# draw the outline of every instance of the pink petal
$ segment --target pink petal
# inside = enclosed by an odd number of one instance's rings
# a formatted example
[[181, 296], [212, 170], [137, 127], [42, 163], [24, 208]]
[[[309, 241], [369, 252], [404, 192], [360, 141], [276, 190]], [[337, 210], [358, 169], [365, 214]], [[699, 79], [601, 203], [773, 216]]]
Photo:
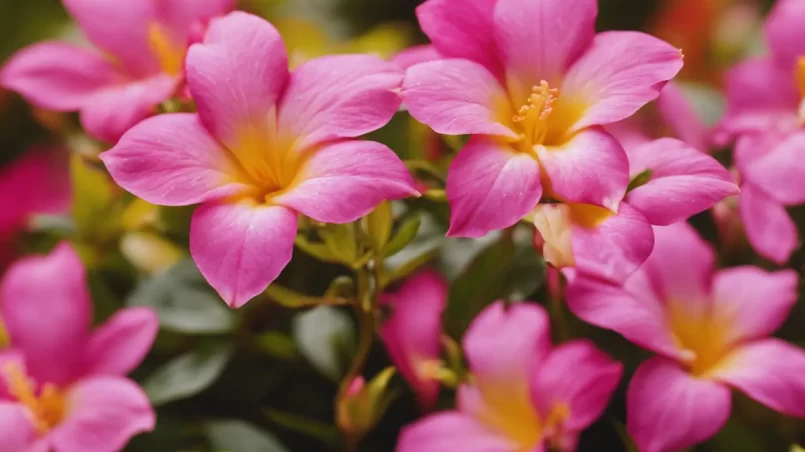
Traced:
[[555, 1], [533, 0], [498, 0], [495, 9], [495, 38], [505, 70], [506, 79], [513, 98], [524, 103], [531, 93], [532, 86], [538, 86], [542, 79], [555, 86], [559, 84], [562, 76], [566, 71], [592, 44], [595, 34], [595, 22], [598, 11], [596, 0], [569, 0]]
[[760, 189], [749, 183], [744, 183], [741, 187], [742, 191], [739, 201], [739, 211], [748, 240], [758, 254], [780, 265], [786, 264], [798, 243], [798, 232], [795, 224], [782, 205]]
[[327, 145], [317, 150], [304, 164], [298, 175], [296, 184], [283, 193], [273, 198], [272, 203], [286, 206], [320, 222], [337, 223], [346, 223], [351, 222], [370, 212], [384, 199], [393, 200], [418, 195], [409, 172], [397, 155], [383, 144], [370, 141], [348, 140]]
[[483, 134], [517, 138], [518, 135], [508, 127], [514, 113], [508, 99], [505, 89], [488, 69], [473, 61], [457, 59], [446, 59], [417, 64], [408, 69], [403, 85], [401, 95], [411, 115], [419, 121], [425, 123], [438, 133], [454, 135], [469, 134]]
[[66, 397], [70, 408], [67, 419], [50, 433], [55, 450], [111, 452], [122, 450], [132, 437], [140, 433], [153, 430], [155, 423], [155, 414], [145, 393], [133, 382], [127, 379], [116, 377], [96, 377], [82, 380], [72, 386]]
[[728, 196], [738, 194], [740, 190], [727, 170], [713, 158], [676, 139], [664, 138], [632, 149], [629, 153], [630, 169], [632, 173], [651, 170], [651, 178], [649, 182], [631, 191], [627, 196], [628, 204], [641, 212], [651, 224], [666, 225], [685, 220], [693, 215], [711, 208], [715, 203]]
[[451, 164], [448, 174], [446, 190], [451, 209], [449, 236], [480, 237], [493, 230], [503, 229], [516, 223], [535, 208], [542, 194], [539, 166], [536, 160], [528, 154], [517, 152], [511, 148], [487, 137], [473, 136]]
[[[618, 140], [628, 154], [632, 148], [652, 141], [653, 137], [649, 136], [647, 125], [642, 121], [640, 116], [632, 116], [624, 120], [605, 126], [605, 130]], [[635, 177], [636, 173], [632, 172], [630, 164], [630, 175]]]
[[439, 60], [444, 58], [432, 44], [427, 44], [425, 45], [421, 45], [413, 46], [397, 53], [391, 60], [391, 61], [403, 69], [407, 69], [417, 64], [432, 61]]
[[37, 438], [37, 432], [32, 420], [32, 415], [24, 405], [5, 401], [0, 401], [0, 450], [5, 451], [15, 451], [28, 452], [27, 448], [33, 444]]
[[562, 94], [570, 105], [578, 105], [586, 109], [570, 130], [577, 131], [593, 125], [603, 125], [617, 122], [630, 116], [647, 103], [657, 98], [665, 83], [676, 75], [683, 66], [681, 51], [658, 39], [643, 33], [627, 31], [612, 31], [597, 34], [591, 47], [569, 70], [562, 85]]
[[[11, 365], [18, 366], [27, 376], [28, 372], [24, 351], [14, 348], [6, 348], [0, 351], [0, 369], [6, 368], [6, 366]], [[0, 374], [0, 401], [7, 399], [17, 399], [8, 392], [7, 378], [5, 374]]]
[[598, 205], [616, 212], [629, 184], [629, 161], [620, 143], [602, 128], [591, 128], [578, 133], [562, 146], [554, 147], [539, 146], [535, 148], [546, 175], [549, 180], [552, 194], [562, 201]]
[[6, 63], [0, 75], [0, 84], [7, 89], [16, 91], [38, 107], [61, 111], [75, 111], [86, 105], [88, 97], [99, 90], [114, 83], [119, 76], [113, 66], [101, 56], [87, 49], [67, 44], [55, 42], [44, 42], [26, 48], [17, 53]]
[[397, 292], [383, 295], [381, 300], [384, 305], [390, 307], [392, 314], [381, 327], [380, 333], [393, 364], [397, 367], [402, 375], [414, 389], [423, 408], [427, 410], [432, 409], [437, 399], [440, 386], [438, 381], [425, 377], [418, 367], [426, 360], [439, 360], [441, 355], [441, 317], [447, 301], [448, 286], [445, 280], [436, 272], [426, 271], [416, 275], [407, 281]]
[[692, 147], [700, 151], [705, 152], [709, 151], [710, 133], [707, 127], [698, 116], [692, 104], [683, 91], [676, 83], [670, 82], [663, 89], [657, 99], [656, 105], [660, 115], [677, 137]]
[[423, 32], [428, 36], [439, 53], [447, 58], [460, 58], [474, 61], [484, 66], [494, 74], [500, 74], [501, 68], [494, 40], [494, 29], [493, 18], [495, 6], [498, 0], [466, 0], [459, 5], [453, 0], [428, 0], [417, 8], [416, 13]]
[[739, 347], [724, 359], [727, 364], [721, 367], [715, 378], [736, 388], [761, 403], [790, 416], [805, 417], [805, 380], [801, 377], [805, 371], [805, 351], [798, 347], [778, 339], [771, 338], [758, 341]]
[[101, 158], [117, 184], [149, 202], [161, 205], [188, 205], [221, 198], [246, 191], [251, 188], [235, 181], [238, 171], [232, 158], [206, 130], [195, 114], [182, 113], [161, 115], [145, 120], [126, 133], [114, 148], [101, 154]]
[[802, 35], [801, 25], [805, 20], [805, 5], [799, 0], [782, 0], [777, 2], [767, 18], [764, 27], [765, 36], [772, 53], [779, 65], [793, 69], [798, 58], [805, 54], [805, 40]]
[[187, 83], [198, 108], [199, 116], [206, 127], [223, 145], [235, 152], [247, 144], [244, 140], [268, 144], [277, 103], [289, 79], [286, 49], [279, 33], [270, 23], [259, 17], [237, 11], [223, 17], [212, 20], [204, 41], [194, 45], [189, 49], [186, 61]]
[[785, 205], [800, 204], [805, 203], [805, 158], [805, 133], [796, 133], [785, 140], [763, 156], [758, 158], [744, 169], [743, 176], [753, 184], [768, 193], [776, 200]]
[[729, 268], [716, 273], [713, 286], [715, 301], [713, 317], [728, 319], [730, 337], [729, 341], [735, 343], [763, 337], [770, 335], [783, 324], [797, 300], [798, 275], [793, 269], [769, 272], [753, 266], [742, 266]]
[[284, 207], [264, 205], [255, 205], [247, 200], [235, 203], [220, 202], [202, 204], [193, 215], [190, 232], [190, 252], [200, 271], [212, 286], [230, 306], [236, 308], [241, 306], [260, 293], [277, 277], [290, 260], [297, 229], [297, 218], [294, 212]]
[[20, 259], [8, 269], [0, 285], [0, 315], [10, 337], [12, 345], [25, 353], [30, 373], [38, 379], [59, 384], [69, 381], [81, 361], [80, 352], [88, 340], [92, 309], [84, 266], [72, 248], [66, 243], [61, 243], [48, 256], [34, 256]]
[[236, 0], [172, 0], [168, 2], [156, 1], [156, 13], [160, 23], [166, 27], [166, 31], [170, 33], [178, 43], [186, 43], [193, 32], [195, 27], [206, 24], [210, 19], [226, 14], [234, 9]]
[[627, 429], [641, 452], [662, 452], [683, 449], [708, 439], [717, 433], [728, 420], [731, 409], [731, 394], [727, 387], [715, 382], [695, 378], [685, 372], [675, 363], [666, 359], [656, 357], [648, 360], [640, 366], [632, 379], [627, 392]]
[[98, 374], [123, 376], [135, 369], [145, 357], [156, 339], [159, 327], [158, 319], [155, 312], [151, 308], [143, 307], [121, 309], [105, 323], [93, 332], [88, 344], [86, 353], [87, 365], [86, 375]]
[[465, 452], [512, 452], [517, 450], [518, 445], [509, 441], [503, 436], [492, 432], [475, 419], [469, 416], [453, 411], [449, 411], [426, 417], [418, 422], [403, 429], [396, 448], [396, 452], [442, 452], [450, 450]]

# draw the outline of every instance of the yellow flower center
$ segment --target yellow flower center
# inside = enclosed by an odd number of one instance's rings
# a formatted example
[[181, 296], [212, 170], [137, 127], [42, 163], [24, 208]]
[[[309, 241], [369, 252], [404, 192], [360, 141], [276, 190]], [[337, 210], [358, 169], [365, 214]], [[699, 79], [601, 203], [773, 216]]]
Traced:
[[689, 307], [682, 303], [671, 301], [668, 308], [668, 317], [671, 330], [681, 352], [682, 358], [693, 376], [706, 378], [719, 369], [728, 364], [724, 358], [730, 352], [729, 333], [729, 325], [726, 319], [708, 312], [692, 312]]
[[5, 375], [9, 393], [20, 403], [27, 407], [33, 417], [33, 423], [40, 436], [55, 427], [64, 419], [66, 412], [66, 403], [64, 394], [56, 386], [49, 383], [44, 384], [38, 393], [35, 388], [35, 383], [27, 376], [19, 363], [9, 362], [2, 370]]
[[148, 42], [151, 50], [157, 59], [162, 72], [175, 76], [181, 74], [186, 50], [185, 43], [177, 43], [173, 40], [159, 23], [154, 22], [149, 25], [148, 32]]
[[516, 115], [511, 119], [515, 124], [521, 128], [521, 133], [529, 148], [543, 143], [548, 135], [548, 119], [553, 111], [554, 104], [559, 97], [559, 89], [550, 87], [546, 81], [542, 80], [539, 85], [531, 87], [531, 94], [525, 104], [518, 110]]
[[2, 318], [0, 316], [0, 350], [7, 348], [11, 345], [11, 339], [8, 331], [3, 322]]

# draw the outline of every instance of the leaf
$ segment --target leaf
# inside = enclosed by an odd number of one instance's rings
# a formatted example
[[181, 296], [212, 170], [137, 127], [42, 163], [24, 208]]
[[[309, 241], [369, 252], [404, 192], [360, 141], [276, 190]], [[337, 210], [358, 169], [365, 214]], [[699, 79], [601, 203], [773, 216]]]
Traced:
[[384, 288], [394, 282], [405, 278], [438, 256], [439, 249], [435, 247], [426, 250], [408, 261], [384, 273], [381, 278], [381, 287]]
[[349, 300], [336, 297], [329, 298], [317, 297], [301, 294], [290, 289], [281, 286], [277, 284], [272, 284], [267, 288], [265, 292], [268, 296], [281, 305], [291, 309], [307, 307], [326, 304], [335, 305], [340, 305], [347, 304]]
[[167, 330], [187, 334], [220, 334], [232, 331], [235, 325], [235, 315], [208, 285], [191, 259], [187, 259], [178, 263], [163, 273], [158, 274], [140, 283], [127, 300], [128, 306], [149, 306], [155, 309], [159, 317], [161, 327]]
[[107, 215], [101, 215], [107, 208], [112, 200], [112, 186], [106, 175], [101, 171], [92, 167], [80, 154], [76, 153], [71, 155], [70, 168], [73, 194], [72, 215], [79, 231], [93, 231], [98, 230], [100, 225], [119, 220], [118, 218], [111, 218]]
[[232, 354], [233, 350], [230, 345], [220, 345], [207, 351], [195, 350], [184, 354], [176, 358], [159, 368], [144, 381], [142, 386], [154, 406], [161, 405], [193, 396], [208, 388], [221, 374]]
[[350, 317], [341, 310], [328, 306], [322, 305], [296, 316], [293, 322], [293, 336], [300, 352], [319, 372], [335, 381], [339, 380], [345, 371], [345, 357], [351, 355], [356, 343], [353, 323]]
[[204, 431], [214, 450], [224, 452], [288, 452], [289, 450], [273, 435], [243, 421], [233, 420], [208, 421], [204, 426]]
[[625, 452], [639, 452], [638, 448], [632, 439], [623, 423], [614, 420], [613, 424], [615, 428], [623, 443]]
[[386, 246], [384, 252], [384, 256], [389, 257], [394, 255], [410, 244], [416, 237], [420, 227], [421, 221], [419, 215], [414, 215], [403, 220], [395, 233]]
[[383, 249], [386, 245], [390, 237], [394, 219], [392, 212], [392, 206], [390, 201], [382, 201], [366, 218], [366, 226], [367, 232], [373, 243], [374, 249]]
[[269, 409], [264, 412], [266, 417], [273, 422], [287, 429], [315, 438], [320, 441], [333, 447], [338, 447], [341, 441], [341, 434], [334, 426], [303, 416]]
[[355, 226], [352, 224], [328, 224], [319, 229], [319, 234], [324, 242], [327, 246], [332, 256], [344, 263], [351, 264], [358, 259], [357, 252], [357, 244], [355, 234]]
[[631, 180], [628, 185], [627, 189], [627, 193], [647, 183], [651, 180], [653, 171], [651, 169], [647, 169], [637, 175], [633, 178]]

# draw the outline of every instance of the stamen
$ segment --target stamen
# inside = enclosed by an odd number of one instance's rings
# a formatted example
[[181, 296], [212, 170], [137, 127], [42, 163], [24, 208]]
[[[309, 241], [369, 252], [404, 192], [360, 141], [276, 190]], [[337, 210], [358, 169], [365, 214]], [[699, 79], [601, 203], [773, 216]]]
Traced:
[[63, 394], [57, 387], [49, 383], [44, 384], [39, 395], [36, 394], [35, 382], [26, 375], [21, 365], [15, 362], [9, 362], [2, 370], [5, 376], [9, 392], [18, 402], [26, 406], [33, 415], [33, 423], [39, 435], [45, 433], [60, 423], [64, 417], [66, 408]]
[[532, 92], [527, 101], [518, 111], [516, 115], [512, 118], [513, 122], [520, 125], [523, 129], [523, 134], [526, 138], [531, 140], [531, 144], [541, 144], [544, 140], [548, 132], [547, 121], [553, 110], [553, 106], [559, 96], [559, 88], [550, 88], [549, 83], [542, 79], [539, 86], [532, 86]]
[[798, 89], [800, 96], [805, 97], [805, 56], [800, 56], [797, 60], [795, 64], [794, 73], [794, 79], [796, 84], [796, 88]]

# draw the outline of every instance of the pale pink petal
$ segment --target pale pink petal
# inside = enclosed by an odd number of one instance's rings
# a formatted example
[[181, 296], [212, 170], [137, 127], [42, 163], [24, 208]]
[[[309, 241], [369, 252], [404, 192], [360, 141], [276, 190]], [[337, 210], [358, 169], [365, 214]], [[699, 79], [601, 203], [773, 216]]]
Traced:
[[739, 212], [748, 240], [758, 254], [776, 263], [781, 265], [786, 263], [797, 246], [798, 242], [798, 232], [796, 226], [783, 205], [773, 199], [762, 190], [749, 183], [743, 183], [741, 187], [742, 191], [739, 200]]
[[740, 190], [731, 175], [717, 160], [676, 139], [664, 138], [632, 149], [629, 153], [630, 171], [639, 173], [648, 170], [652, 173], [649, 182], [629, 192], [626, 199], [629, 205], [641, 212], [652, 225], [667, 225], [681, 221], [710, 208], [717, 202], [728, 196], [738, 194]]
[[67, 243], [61, 243], [48, 256], [34, 256], [21, 259], [11, 266], [6, 273], [0, 286], [0, 315], [10, 337], [12, 346], [24, 351], [30, 373], [39, 379], [59, 384], [70, 380], [81, 360], [80, 352], [88, 340], [92, 311], [84, 266], [75, 252]]
[[595, 34], [595, 23], [598, 9], [596, 0], [569, 0], [555, 1], [533, 0], [498, 0], [495, 9], [495, 38], [503, 65], [508, 86], [514, 100], [525, 102], [531, 93], [532, 86], [538, 86], [542, 79], [555, 86], [559, 84], [564, 73], [592, 44]]
[[56, 450], [67, 452], [89, 451], [98, 452], [113, 452], [122, 450], [132, 437], [140, 433], [153, 430], [155, 423], [155, 414], [145, 393], [132, 381], [118, 377], [95, 377], [82, 380], [72, 386], [67, 394], [67, 403], [70, 408], [68, 416], [50, 435], [53, 446]]
[[88, 96], [114, 83], [119, 76], [112, 65], [100, 55], [86, 49], [64, 43], [52, 42], [45, 42], [25, 48], [13, 56], [5, 65], [0, 74], [0, 83], [5, 88], [19, 93], [38, 107], [61, 111], [75, 111], [87, 104]]
[[386, 125], [397, 111], [402, 101], [398, 93], [405, 73], [394, 64], [370, 55], [331, 55], [308, 61], [295, 69], [291, 75], [280, 106], [278, 125], [280, 134], [296, 140], [292, 147], [301, 152], [324, 142], [341, 138], [354, 138], [376, 130]]
[[647, 103], [657, 98], [665, 83], [676, 75], [683, 66], [681, 51], [662, 41], [644, 33], [628, 31], [611, 31], [597, 34], [591, 47], [570, 69], [565, 78], [561, 88], [566, 100], [560, 101], [584, 110], [570, 130], [576, 131], [594, 125], [603, 125], [613, 123], [629, 117]]
[[534, 158], [525, 153], [520, 153], [490, 138], [475, 135], [458, 154], [452, 163], [448, 172], [446, 191], [451, 210], [450, 228], [447, 235], [466, 237], [480, 237], [493, 230], [503, 229], [517, 223], [536, 206], [542, 195], [539, 165]]
[[731, 394], [727, 387], [716, 382], [695, 378], [688, 374], [676, 363], [663, 358], [655, 357], [643, 363], [632, 378], [627, 393], [627, 429], [641, 452], [664, 452], [683, 449], [708, 439], [716, 434], [728, 420], [731, 410]]
[[156, 1], [156, 14], [160, 23], [178, 44], [186, 43], [196, 27], [206, 25], [209, 20], [227, 13], [234, 9], [236, 0], [172, 0], [167, 2], [163, 1]]
[[781, 340], [772, 338], [757, 341], [739, 347], [724, 358], [724, 363], [713, 377], [734, 387], [761, 403], [790, 416], [805, 417], [805, 379], [801, 378], [805, 370], [805, 350]]
[[444, 58], [432, 44], [428, 44], [424, 45], [419, 45], [408, 48], [398, 53], [391, 58], [391, 62], [397, 65], [403, 69], [407, 69], [417, 64], [432, 61], [439, 60]]
[[428, 36], [439, 53], [448, 58], [458, 58], [467, 59], [480, 63], [496, 75], [501, 72], [501, 67], [494, 38], [494, 26], [493, 21], [495, 5], [498, 0], [465, 0], [459, 5], [453, 0], [428, 0], [417, 8], [416, 13], [423, 32]]
[[204, 42], [195, 44], [189, 49], [186, 61], [187, 82], [191, 93], [197, 105], [200, 118], [208, 130], [230, 150], [235, 151], [246, 145], [245, 141], [269, 142], [276, 105], [289, 78], [286, 48], [279, 33], [271, 24], [259, 17], [237, 11], [223, 17], [212, 20]]
[[[785, 140], [789, 134], [785, 134], [775, 131], [775, 132], [756, 134], [745, 134], [740, 136], [735, 140], [732, 155], [736, 170], [743, 175], [754, 163], [757, 160], [769, 153]], [[745, 181], [745, 176], [741, 178]]]
[[216, 199], [251, 189], [234, 179], [238, 173], [231, 156], [205, 129], [195, 114], [182, 113], [161, 115], [145, 120], [126, 133], [114, 148], [101, 154], [101, 158], [117, 184], [149, 202], [161, 205], [188, 205]]
[[546, 175], [550, 181], [551, 193], [563, 201], [577, 203], [592, 204], [616, 211], [626, 191], [629, 181], [629, 162], [626, 154], [620, 143], [602, 128], [590, 128], [577, 134], [563, 145], [555, 147], [536, 146], [535, 148]]
[[789, 67], [792, 71], [798, 58], [805, 55], [805, 38], [802, 34], [802, 25], [805, 21], [805, 5], [799, 0], [782, 0], [777, 2], [767, 18], [764, 27], [765, 36], [772, 54], [780, 65], [784, 67]]
[[303, 165], [294, 184], [285, 192], [273, 198], [272, 203], [286, 206], [320, 222], [335, 223], [346, 223], [354, 221], [374, 209], [383, 200], [394, 200], [418, 195], [409, 172], [397, 155], [383, 144], [371, 141], [347, 140], [327, 145], [317, 150]]
[[199, 269], [210, 284], [231, 307], [239, 307], [264, 290], [280, 273], [290, 260], [297, 229], [296, 213], [284, 207], [255, 204], [247, 199], [236, 203], [219, 202], [203, 204], [193, 214], [190, 232], [190, 251]]
[[24, 405], [5, 401], [0, 401], [0, 451], [13, 451], [28, 452], [28, 448], [37, 440], [37, 432], [32, 420], [32, 415]]
[[[16, 366], [26, 374], [27, 374], [27, 366], [24, 352], [22, 350], [15, 348], [6, 348], [0, 351], [0, 369], [4, 369], [8, 365], [12, 364]], [[5, 374], [0, 373], [0, 400], [16, 398], [9, 393], [7, 385], [7, 379], [5, 378]]]
[[[605, 126], [605, 130], [618, 140], [628, 154], [631, 149], [637, 146], [650, 142], [654, 139], [648, 132], [648, 127], [639, 115], [634, 115], [624, 120]], [[637, 175], [630, 171], [631, 176]]]
[[158, 319], [155, 312], [151, 308], [145, 307], [134, 307], [120, 310], [105, 323], [93, 332], [86, 349], [86, 362], [85, 375], [99, 374], [124, 376], [136, 368], [145, 357], [156, 339], [159, 327]]
[[532, 242], [548, 264], [555, 269], [570, 269], [576, 264], [572, 246], [573, 216], [569, 206], [561, 203], [549, 203], [545, 204], [538, 204], [532, 213], [535, 229]]
[[379, 332], [393, 363], [415, 391], [422, 407], [427, 410], [431, 409], [436, 402], [440, 386], [438, 382], [423, 375], [420, 366], [427, 360], [439, 360], [441, 355], [441, 317], [447, 301], [448, 285], [440, 275], [431, 271], [425, 271], [410, 278], [397, 292], [382, 295], [381, 302], [391, 309], [391, 315], [382, 326]]
[[742, 175], [753, 184], [772, 196], [775, 200], [785, 205], [800, 204], [805, 203], [805, 157], [805, 133], [796, 133], [775, 147], [771, 151], [755, 160], [743, 170]]
[[768, 272], [758, 267], [750, 266], [728, 268], [716, 273], [713, 285], [713, 293], [715, 298], [713, 315], [717, 318], [726, 319], [730, 327], [727, 331], [730, 337], [724, 340], [731, 342], [741, 342], [770, 335], [783, 324], [797, 300], [798, 276], [794, 270], [784, 270], [773, 272]]
[[707, 152], [709, 148], [710, 132], [697, 113], [692, 104], [683, 91], [676, 83], [670, 82], [663, 89], [657, 99], [656, 105], [658, 112], [662, 118], [672, 130], [675, 136], [699, 151]]
[[443, 452], [447, 451], [476, 452], [513, 452], [517, 450], [518, 445], [508, 440], [503, 436], [489, 430], [473, 417], [454, 411], [450, 411], [429, 416], [403, 429], [396, 448], [396, 452]]

